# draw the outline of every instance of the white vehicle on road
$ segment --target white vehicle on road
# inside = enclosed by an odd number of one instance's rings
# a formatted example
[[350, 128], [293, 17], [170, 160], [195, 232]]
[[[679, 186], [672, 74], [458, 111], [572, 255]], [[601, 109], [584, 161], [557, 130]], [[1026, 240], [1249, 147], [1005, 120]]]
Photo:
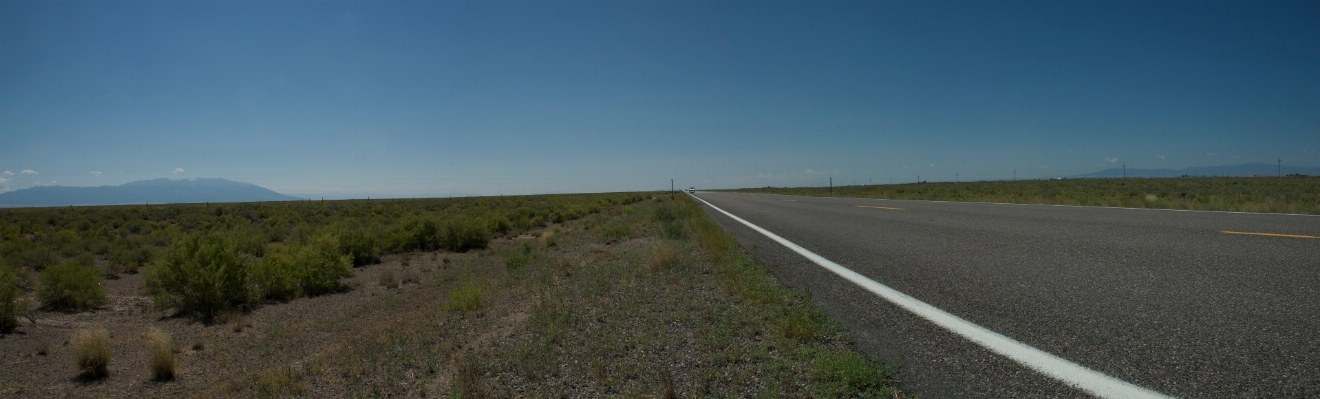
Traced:
[[696, 191], [694, 187], [690, 187], [688, 190], [689, 193], [695, 193], [695, 191]]

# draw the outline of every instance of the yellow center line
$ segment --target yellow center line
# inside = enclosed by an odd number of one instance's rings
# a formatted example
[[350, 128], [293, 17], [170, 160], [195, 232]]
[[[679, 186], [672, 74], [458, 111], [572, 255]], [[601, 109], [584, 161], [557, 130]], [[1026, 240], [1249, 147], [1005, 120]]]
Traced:
[[1260, 232], [1248, 232], [1232, 231], [1224, 230], [1226, 231], [1219, 231], [1224, 234], [1253, 235], [1261, 236], [1280, 237], [1292, 238], [1315, 239], [1320, 239], [1320, 236], [1299, 235], [1291, 234], [1266, 233]]
[[857, 205], [857, 207], [864, 208], [884, 209], [889, 210], [905, 210], [902, 208], [887, 207], [879, 206]]

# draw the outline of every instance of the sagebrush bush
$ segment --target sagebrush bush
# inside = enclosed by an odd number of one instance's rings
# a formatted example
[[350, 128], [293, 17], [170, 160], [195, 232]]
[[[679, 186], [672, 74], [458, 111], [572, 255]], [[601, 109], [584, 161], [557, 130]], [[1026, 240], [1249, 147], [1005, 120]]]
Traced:
[[488, 212], [486, 216], [486, 224], [488, 231], [492, 232], [492, 233], [501, 235], [509, 233], [512, 229], [512, 225], [508, 218], [501, 213], [493, 212]]
[[108, 367], [111, 356], [108, 332], [103, 328], [80, 330], [74, 333], [69, 342], [73, 349], [77, 366], [84, 376], [92, 378], [104, 377], [108, 375]]
[[210, 318], [222, 311], [253, 302], [259, 295], [249, 284], [250, 260], [238, 251], [238, 242], [231, 235], [219, 233], [199, 233], [185, 237], [165, 251], [157, 262], [146, 268], [145, 287], [159, 305], [176, 307], [183, 311], [195, 312]]
[[154, 253], [150, 247], [124, 248], [113, 248], [108, 254], [107, 272], [112, 273], [135, 272], [142, 266], [150, 263]]
[[463, 252], [468, 250], [486, 248], [490, 239], [490, 234], [485, 223], [477, 219], [461, 216], [447, 218], [443, 222], [432, 218], [417, 218], [405, 224], [402, 228], [391, 235], [386, 244], [387, 248], [395, 252], [426, 251], [445, 249], [457, 252]]
[[490, 239], [490, 235], [485, 226], [478, 220], [466, 217], [457, 217], [449, 220], [444, 225], [444, 231], [443, 238], [444, 248], [457, 252], [464, 252], [473, 249], [479, 249], [486, 248]]
[[11, 331], [18, 326], [18, 316], [26, 309], [19, 309], [18, 297], [21, 293], [16, 275], [9, 266], [0, 265], [0, 334]]
[[155, 327], [151, 327], [146, 334], [146, 344], [148, 352], [147, 362], [147, 366], [154, 380], [161, 381], [166, 381], [171, 380], [175, 377], [174, 345], [170, 336], [166, 332]]
[[270, 244], [264, 252], [268, 255], [261, 262], [257, 262], [251, 265], [249, 278], [262, 298], [274, 300], [287, 300], [301, 296], [302, 292], [297, 281], [296, 268], [295, 250], [286, 249], [285, 243]]
[[285, 245], [272, 245], [264, 259], [253, 267], [253, 279], [257, 284], [263, 296], [272, 299], [289, 299], [305, 295], [317, 295], [341, 289], [339, 279], [353, 276], [352, 257], [341, 252], [337, 235], [329, 233], [323, 233], [310, 237], [306, 243]]
[[107, 303], [108, 299], [103, 289], [100, 285], [102, 278], [98, 272], [90, 266], [75, 262], [67, 262], [56, 266], [48, 267], [40, 273], [41, 281], [38, 291], [38, 298], [46, 307], [57, 310], [84, 310], [101, 306]]
[[380, 263], [380, 254], [375, 237], [360, 230], [350, 230], [344, 232], [339, 235], [339, 243], [342, 253], [351, 257], [353, 266], [361, 266]]

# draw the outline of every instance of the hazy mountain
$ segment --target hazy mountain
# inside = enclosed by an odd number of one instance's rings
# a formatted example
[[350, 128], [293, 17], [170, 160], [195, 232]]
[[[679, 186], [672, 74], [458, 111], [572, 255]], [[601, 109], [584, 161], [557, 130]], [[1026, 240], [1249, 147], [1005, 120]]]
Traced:
[[[1246, 164], [1197, 167], [1190, 167], [1178, 170], [1170, 169], [1148, 169], [1128, 168], [1126, 172], [1126, 177], [1179, 177], [1184, 175], [1197, 177], [1208, 176], [1276, 176], [1279, 172], [1279, 165], [1260, 163], [1248, 163]], [[1282, 175], [1299, 174], [1314, 176], [1320, 175], [1320, 167], [1301, 167], [1282, 165]], [[1073, 176], [1080, 178], [1099, 178], [1120, 177], [1124, 176], [1124, 170], [1120, 168], [1112, 168], [1097, 172]]]
[[0, 206], [56, 206], [79, 205], [108, 205], [154, 203], [238, 202], [296, 200], [300, 198], [280, 194], [260, 186], [218, 178], [205, 178], [173, 180], [162, 178], [132, 182], [117, 186], [83, 187], [49, 186], [38, 186], [0, 194]]

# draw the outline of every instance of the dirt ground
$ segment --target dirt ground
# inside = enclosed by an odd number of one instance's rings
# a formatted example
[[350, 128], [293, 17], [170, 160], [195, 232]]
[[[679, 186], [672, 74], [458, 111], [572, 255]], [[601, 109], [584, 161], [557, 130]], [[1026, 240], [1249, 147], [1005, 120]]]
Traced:
[[[331, 350], [354, 338], [353, 334], [343, 334], [376, 318], [385, 319], [408, 311], [396, 305], [427, 298], [414, 298], [422, 279], [429, 279], [459, 263], [494, 252], [493, 248], [511, 245], [513, 240], [493, 240], [492, 249], [465, 254], [451, 253], [420, 253], [385, 256], [380, 264], [356, 268], [354, 276], [345, 282], [350, 289], [342, 293], [297, 299], [284, 303], [266, 304], [246, 314], [210, 324], [156, 308], [149, 297], [141, 293], [141, 274], [125, 274], [102, 282], [110, 301], [108, 305], [94, 311], [67, 313], [38, 310], [31, 312], [36, 324], [23, 317], [14, 333], [0, 335], [0, 395], [23, 397], [108, 397], [193, 395], [203, 388]], [[103, 327], [109, 332], [112, 355], [107, 379], [81, 378], [68, 340], [77, 329]], [[168, 382], [153, 382], [146, 365], [147, 352], [145, 333], [153, 326], [168, 332], [176, 347], [176, 379]], [[388, 271], [401, 283], [396, 289], [382, 285], [379, 275]]]

